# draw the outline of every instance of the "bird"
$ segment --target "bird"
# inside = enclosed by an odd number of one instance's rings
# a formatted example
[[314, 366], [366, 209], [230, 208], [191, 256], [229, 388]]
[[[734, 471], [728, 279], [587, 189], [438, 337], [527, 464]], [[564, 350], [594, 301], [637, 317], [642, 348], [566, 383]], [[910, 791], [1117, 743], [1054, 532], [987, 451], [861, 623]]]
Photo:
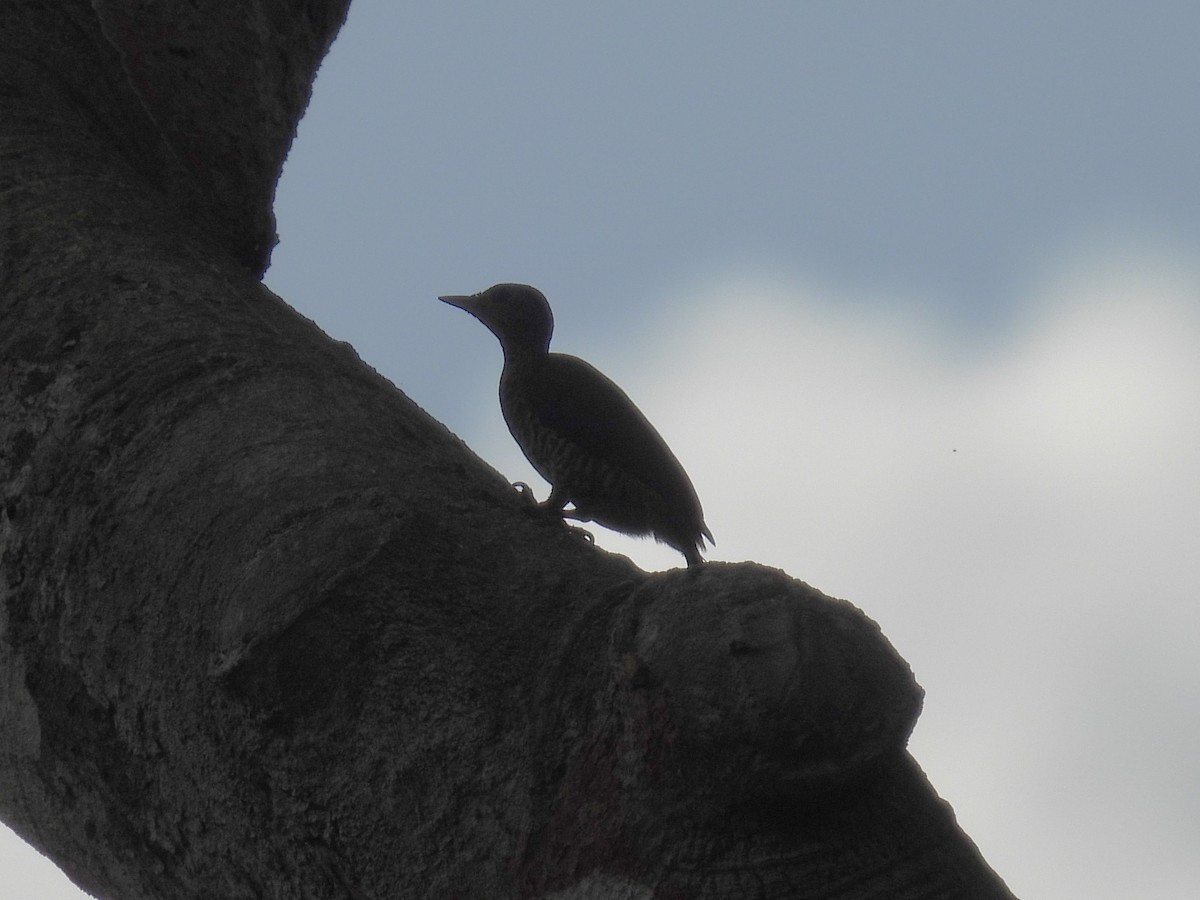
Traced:
[[554, 324], [552, 309], [541, 290], [526, 284], [501, 283], [473, 295], [443, 295], [437, 299], [472, 314], [498, 338], [504, 357], [499, 386], [500, 407], [510, 432], [533, 467], [551, 486], [550, 495], [537, 507], [565, 518], [594, 522], [618, 532], [638, 536], [650, 536], [682, 553], [689, 568], [701, 565], [705, 539], [715, 544], [691, 480], [660, 434], [621, 388], [590, 364], [575, 356], [549, 351]]

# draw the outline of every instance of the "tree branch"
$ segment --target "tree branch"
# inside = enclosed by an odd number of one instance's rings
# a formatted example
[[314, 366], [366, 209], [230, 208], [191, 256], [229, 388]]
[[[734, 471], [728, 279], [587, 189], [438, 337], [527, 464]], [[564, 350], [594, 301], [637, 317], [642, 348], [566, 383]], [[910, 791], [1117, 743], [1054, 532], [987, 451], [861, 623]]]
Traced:
[[1008, 897], [903, 749], [922, 696], [905, 664], [862, 612], [775, 571], [743, 563], [649, 576], [535, 515], [451, 433], [257, 282], [271, 242], [269, 197], [317, 62], [345, 13], [343, 4], [262, 2], [215, 19], [186, 4], [6, 4], [0, 12], [0, 367], [0, 476], [0, 816], [99, 897], [922, 897]]

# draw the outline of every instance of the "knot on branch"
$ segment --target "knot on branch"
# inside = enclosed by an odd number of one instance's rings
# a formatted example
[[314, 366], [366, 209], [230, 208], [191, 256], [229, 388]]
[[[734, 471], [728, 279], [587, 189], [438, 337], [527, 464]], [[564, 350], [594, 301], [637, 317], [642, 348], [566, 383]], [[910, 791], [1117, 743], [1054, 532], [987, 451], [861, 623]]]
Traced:
[[757, 566], [709, 564], [699, 571], [673, 573], [646, 581], [637, 591], [616, 628], [614, 651], [624, 695], [623, 738], [626, 752], [640, 758], [646, 778], [673, 795], [722, 806], [763, 798], [821, 793], [838, 788], [877, 761], [901, 752], [919, 713], [923, 695], [910, 670], [873, 622], [849, 602], [830, 598], [783, 573]]

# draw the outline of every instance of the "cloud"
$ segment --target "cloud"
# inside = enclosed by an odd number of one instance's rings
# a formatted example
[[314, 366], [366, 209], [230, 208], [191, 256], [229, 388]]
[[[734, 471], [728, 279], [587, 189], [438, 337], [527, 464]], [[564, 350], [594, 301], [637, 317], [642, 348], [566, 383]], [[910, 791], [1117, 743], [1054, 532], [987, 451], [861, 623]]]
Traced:
[[[1044, 274], [1001, 339], [977, 340], [899, 304], [834, 297], [792, 279], [733, 273], [677, 293], [660, 333], [645, 338], [657, 352], [632, 354], [610, 370], [657, 424], [693, 476], [718, 542], [713, 558], [756, 560], [781, 567], [828, 593], [849, 598], [880, 622], [928, 690], [927, 706], [913, 739], [913, 751], [984, 853], [1019, 896], [1190, 897], [1200, 876], [1200, 839], [1200, 472], [1200, 272], [1168, 253], [1142, 244], [1109, 244], [1076, 253]], [[598, 532], [599, 542], [658, 569], [681, 564], [673, 551]]]
[[16, 898], [40, 898], [44, 900], [91, 900], [90, 895], [76, 887], [48, 858], [43, 856], [4, 824], [0, 823], [0, 868], [4, 873], [4, 896]]

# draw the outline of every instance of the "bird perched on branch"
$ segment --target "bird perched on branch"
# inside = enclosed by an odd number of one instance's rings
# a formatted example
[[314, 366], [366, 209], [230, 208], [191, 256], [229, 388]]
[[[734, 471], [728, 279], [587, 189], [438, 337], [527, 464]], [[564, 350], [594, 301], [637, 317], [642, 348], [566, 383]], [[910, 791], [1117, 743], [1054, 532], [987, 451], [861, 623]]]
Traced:
[[630, 399], [616, 384], [579, 357], [548, 352], [554, 324], [551, 309], [542, 292], [525, 284], [499, 284], [471, 296], [440, 296], [442, 301], [471, 313], [499, 338], [504, 357], [499, 389], [501, 409], [510, 431], [532, 466], [553, 486], [549, 498], [538, 506], [564, 517], [595, 522], [621, 533], [651, 536], [683, 553], [689, 567], [700, 564], [705, 539], [713, 541], [692, 483], [664, 440]]

